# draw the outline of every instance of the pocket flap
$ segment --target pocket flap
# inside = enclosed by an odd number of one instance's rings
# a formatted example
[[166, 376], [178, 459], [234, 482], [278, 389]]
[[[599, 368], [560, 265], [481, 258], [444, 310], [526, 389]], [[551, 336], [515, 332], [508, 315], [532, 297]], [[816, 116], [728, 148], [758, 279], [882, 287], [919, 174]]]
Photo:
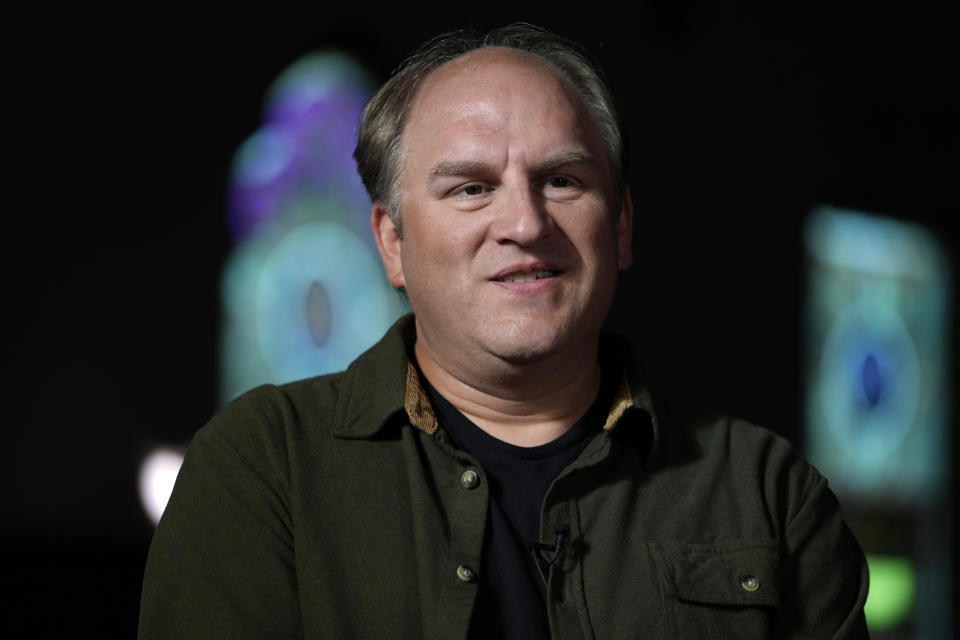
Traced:
[[664, 578], [672, 588], [677, 598], [684, 601], [705, 604], [736, 606], [780, 606], [778, 568], [780, 556], [779, 548], [776, 542], [771, 540], [733, 542], [726, 544], [698, 544], [670, 543], [656, 545], [654, 549]]

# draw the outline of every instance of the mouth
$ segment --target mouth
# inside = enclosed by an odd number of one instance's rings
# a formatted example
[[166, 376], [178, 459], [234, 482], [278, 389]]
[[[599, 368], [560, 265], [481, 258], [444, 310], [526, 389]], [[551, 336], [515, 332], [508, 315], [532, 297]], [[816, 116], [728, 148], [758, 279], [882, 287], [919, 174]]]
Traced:
[[557, 276], [559, 272], [552, 270], [538, 270], [540, 271], [520, 272], [516, 272], [493, 279], [498, 282], [528, 282]]

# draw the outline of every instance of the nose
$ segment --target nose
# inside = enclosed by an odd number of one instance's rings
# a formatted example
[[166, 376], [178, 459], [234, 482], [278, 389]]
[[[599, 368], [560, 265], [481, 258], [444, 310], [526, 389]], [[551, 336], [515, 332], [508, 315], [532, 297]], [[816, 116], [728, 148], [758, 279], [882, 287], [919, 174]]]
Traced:
[[497, 242], [503, 244], [512, 243], [521, 246], [530, 246], [549, 236], [553, 228], [553, 219], [546, 210], [545, 205], [529, 187], [525, 186], [507, 190], [500, 203], [501, 207], [493, 226], [494, 236]]

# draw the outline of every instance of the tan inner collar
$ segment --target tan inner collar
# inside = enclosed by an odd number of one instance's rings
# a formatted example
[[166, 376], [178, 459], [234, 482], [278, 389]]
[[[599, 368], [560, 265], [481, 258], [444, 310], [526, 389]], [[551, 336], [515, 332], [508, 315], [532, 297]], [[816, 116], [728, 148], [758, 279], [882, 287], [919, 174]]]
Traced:
[[432, 435], [438, 428], [438, 423], [428, 396], [422, 386], [415, 366], [408, 360], [407, 365], [405, 401], [405, 407], [413, 425], [425, 432]]

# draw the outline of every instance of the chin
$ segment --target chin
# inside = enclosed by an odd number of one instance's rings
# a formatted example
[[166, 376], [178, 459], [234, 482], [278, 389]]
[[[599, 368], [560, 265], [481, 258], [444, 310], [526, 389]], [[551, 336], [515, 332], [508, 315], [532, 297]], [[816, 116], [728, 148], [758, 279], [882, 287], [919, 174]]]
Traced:
[[564, 331], [555, 329], [547, 330], [541, 325], [534, 330], [523, 330], [519, 327], [513, 326], [513, 330], [490, 337], [486, 342], [486, 349], [491, 353], [507, 363], [519, 366], [533, 364], [547, 359], [560, 352], [566, 342]]

